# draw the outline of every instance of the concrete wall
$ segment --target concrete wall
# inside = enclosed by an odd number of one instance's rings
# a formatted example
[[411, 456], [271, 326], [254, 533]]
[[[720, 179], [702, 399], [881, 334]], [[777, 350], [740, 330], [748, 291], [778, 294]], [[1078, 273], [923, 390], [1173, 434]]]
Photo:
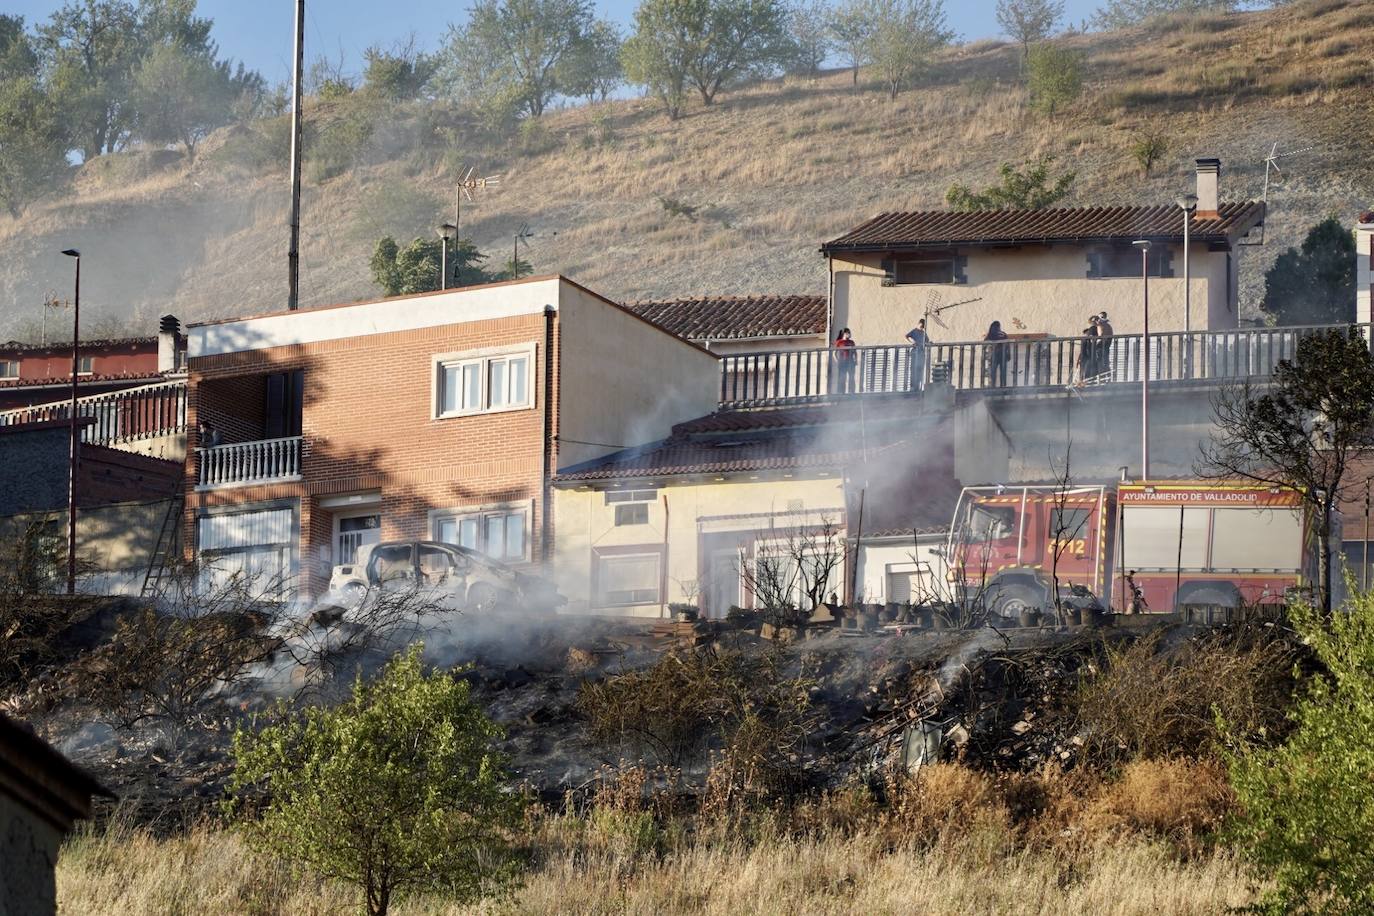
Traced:
[[54, 872], [63, 833], [5, 792], [0, 790], [0, 916], [52, 916], [57, 910], [55, 878]]
[[70, 432], [68, 426], [58, 423], [28, 429], [14, 428], [0, 433], [0, 517], [35, 510], [45, 510], [68, 505], [68, 466], [70, 450]]
[[[709, 583], [701, 583], [702, 549], [734, 550], [770, 528], [785, 530], [798, 523], [784, 514], [790, 511], [823, 512], [837, 525], [844, 525], [842, 482], [837, 474], [829, 477], [748, 479], [744, 477], [718, 481], [683, 483], [661, 488], [656, 501], [648, 506], [648, 525], [615, 526], [615, 505], [606, 505], [605, 489], [556, 489], [554, 498], [557, 532], [554, 573], [560, 589], [569, 599], [566, 612], [648, 617], [660, 617], [666, 603], [684, 600], [684, 585], [705, 589]], [[593, 569], [597, 549], [643, 547], [646, 553], [664, 549], [666, 542], [666, 562], [662, 562], [664, 602], [631, 607], [599, 608], [593, 602]], [[625, 489], [653, 486], [625, 480]]]
[[885, 603], [891, 600], [899, 600], [898, 596], [888, 593], [893, 575], [919, 575], [923, 581], [921, 587], [926, 595], [944, 597], [950, 591], [946, 580], [947, 566], [940, 551], [946, 541], [943, 534], [899, 541], [884, 541], [864, 544], [859, 551], [856, 595], [855, 600], [861, 603]]
[[674, 424], [712, 412], [717, 407], [719, 390], [719, 361], [709, 353], [663, 331], [623, 309], [579, 287], [564, 282], [559, 291], [559, 328], [560, 340], [558, 420], [559, 424], [558, 465], [567, 467], [617, 450], [666, 438]]
[[[1143, 323], [1141, 282], [1138, 277], [1089, 279], [1087, 255], [1095, 249], [1077, 245], [1052, 245], [1002, 249], [967, 249], [959, 252], [966, 257], [966, 283], [883, 286], [882, 254], [847, 255], [835, 258], [834, 329], [849, 326], [859, 346], [903, 343], [905, 333], [923, 316], [935, 293], [944, 304], [981, 297], [981, 301], [957, 306], [930, 320], [926, 329], [935, 343], [982, 339], [992, 320], [1000, 320], [1007, 334], [1049, 334], [1062, 337], [1078, 336], [1091, 314], [1107, 310], [1116, 334], [1140, 333]], [[1191, 259], [1191, 321], [1194, 330], [1234, 328], [1237, 324], [1234, 281], [1227, 296], [1228, 254], [1193, 245]], [[1150, 278], [1150, 323], [1152, 332], [1184, 330], [1182, 245], [1171, 248], [1173, 278]]]

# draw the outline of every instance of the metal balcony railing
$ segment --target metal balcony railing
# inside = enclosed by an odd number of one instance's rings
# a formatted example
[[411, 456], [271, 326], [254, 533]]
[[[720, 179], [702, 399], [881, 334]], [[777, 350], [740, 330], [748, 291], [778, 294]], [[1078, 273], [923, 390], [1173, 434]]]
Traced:
[[[798, 404], [854, 395], [908, 393], [936, 382], [946, 382], [956, 389], [994, 391], [1139, 382], [1145, 373], [1144, 337], [1138, 334], [1121, 334], [1098, 340], [1080, 337], [937, 343], [918, 351], [909, 345], [854, 347], [852, 360], [844, 361], [834, 348], [737, 354], [721, 358], [720, 406], [729, 407]], [[1294, 358], [1299, 339], [1347, 324], [1215, 331], [1152, 333], [1149, 337], [1149, 373], [1151, 381], [1222, 381], [1269, 377], [1281, 360]], [[1352, 326], [1367, 340], [1371, 339], [1370, 324]]]
[[227, 444], [214, 447], [197, 449], [197, 487], [211, 487], [256, 484], [300, 478], [301, 468], [302, 436], [289, 437]]
[[[184, 433], [186, 429], [187, 386], [185, 381], [174, 381], [77, 398], [77, 415], [95, 420], [83, 428], [82, 441], [89, 444], [109, 446], [134, 441]], [[70, 419], [70, 401], [60, 401], [0, 412], [0, 425], [63, 420]]]

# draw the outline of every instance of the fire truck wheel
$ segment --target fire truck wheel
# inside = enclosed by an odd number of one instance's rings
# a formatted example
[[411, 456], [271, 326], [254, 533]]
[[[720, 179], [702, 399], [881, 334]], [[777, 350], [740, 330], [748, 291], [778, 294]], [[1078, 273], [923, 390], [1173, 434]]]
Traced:
[[1027, 585], [1009, 585], [1003, 587], [993, 605], [993, 613], [1007, 623], [1019, 620], [1023, 612], [1043, 607], [1045, 603], [1043, 590]]

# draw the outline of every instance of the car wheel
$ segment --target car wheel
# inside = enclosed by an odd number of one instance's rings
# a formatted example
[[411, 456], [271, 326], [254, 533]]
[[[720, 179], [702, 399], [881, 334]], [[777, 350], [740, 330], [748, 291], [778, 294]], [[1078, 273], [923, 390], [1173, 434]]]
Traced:
[[1023, 613], [1042, 608], [1045, 603], [1043, 590], [1024, 585], [1010, 585], [1002, 587], [992, 603], [992, 612], [994, 617], [1001, 618], [1004, 626], [1014, 622], [1019, 623]]
[[351, 605], [355, 605], [362, 602], [367, 592], [367, 588], [362, 583], [356, 582], [350, 582], [343, 586], [341, 590], [341, 595], [345, 603]]
[[498, 599], [497, 589], [486, 583], [476, 583], [468, 589], [466, 602], [468, 611], [487, 612], [494, 608]]

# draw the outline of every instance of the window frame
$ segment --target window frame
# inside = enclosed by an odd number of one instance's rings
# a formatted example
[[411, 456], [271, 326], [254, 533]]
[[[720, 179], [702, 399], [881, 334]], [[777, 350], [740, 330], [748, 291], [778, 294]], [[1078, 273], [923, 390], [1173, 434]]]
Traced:
[[[476, 533], [478, 545], [471, 548], [497, 562], [509, 564], [527, 563], [532, 561], [534, 505], [533, 500], [435, 510], [429, 512], [429, 531], [431, 540], [440, 543], [454, 543], [442, 540], [440, 527], [444, 522], [452, 521], [460, 531], [463, 521], [474, 520], [478, 528]], [[522, 554], [518, 557], [503, 554], [497, 557], [489, 556], [483, 547], [486, 531], [486, 519], [498, 516], [511, 516], [517, 514], [522, 515]]]
[[[535, 409], [537, 405], [536, 376], [535, 372], [537, 345], [530, 343], [525, 345], [437, 354], [432, 357], [431, 374], [431, 418], [437, 420]], [[524, 382], [525, 398], [519, 403], [506, 402], [495, 406], [491, 403], [492, 392], [491, 375], [493, 365], [523, 358], [525, 362]], [[480, 387], [476, 401], [478, 406], [473, 408], [462, 406], [467, 400], [461, 387], [454, 402], [460, 406], [453, 410], [444, 410], [445, 376], [448, 370], [456, 370], [462, 380], [465, 367], [479, 366], [477, 375]], [[508, 364], [502, 388], [508, 396], [511, 389], [512, 376]]]
[[[78, 354], [77, 375], [94, 375], [94, 356], [90, 355], [82, 356]], [[89, 366], [89, 368], [82, 368], [84, 365]]]
[[650, 524], [648, 510], [650, 503], [642, 501], [633, 501], [631, 502], [622, 502], [614, 504], [614, 526], [619, 527], [624, 527]]
[[643, 488], [606, 491], [604, 499], [606, 505], [611, 505], [631, 503], [653, 503], [658, 501], [659, 489], [655, 488]]
[[[593, 548], [591, 576], [591, 604], [593, 608], [603, 609], [660, 606], [664, 603], [666, 589], [664, 580], [665, 562], [663, 545], [637, 545], [608, 548]], [[612, 602], [605, 600], [603, 564], [607, 562], [642, 559], [652, 558], [656, 565], [655, 595], [652, 600], [638, 601]]]
[[22, 364], [20, 360], [16, 359], [0, 359], [0, 380], [15, 380], [22, 377]]

